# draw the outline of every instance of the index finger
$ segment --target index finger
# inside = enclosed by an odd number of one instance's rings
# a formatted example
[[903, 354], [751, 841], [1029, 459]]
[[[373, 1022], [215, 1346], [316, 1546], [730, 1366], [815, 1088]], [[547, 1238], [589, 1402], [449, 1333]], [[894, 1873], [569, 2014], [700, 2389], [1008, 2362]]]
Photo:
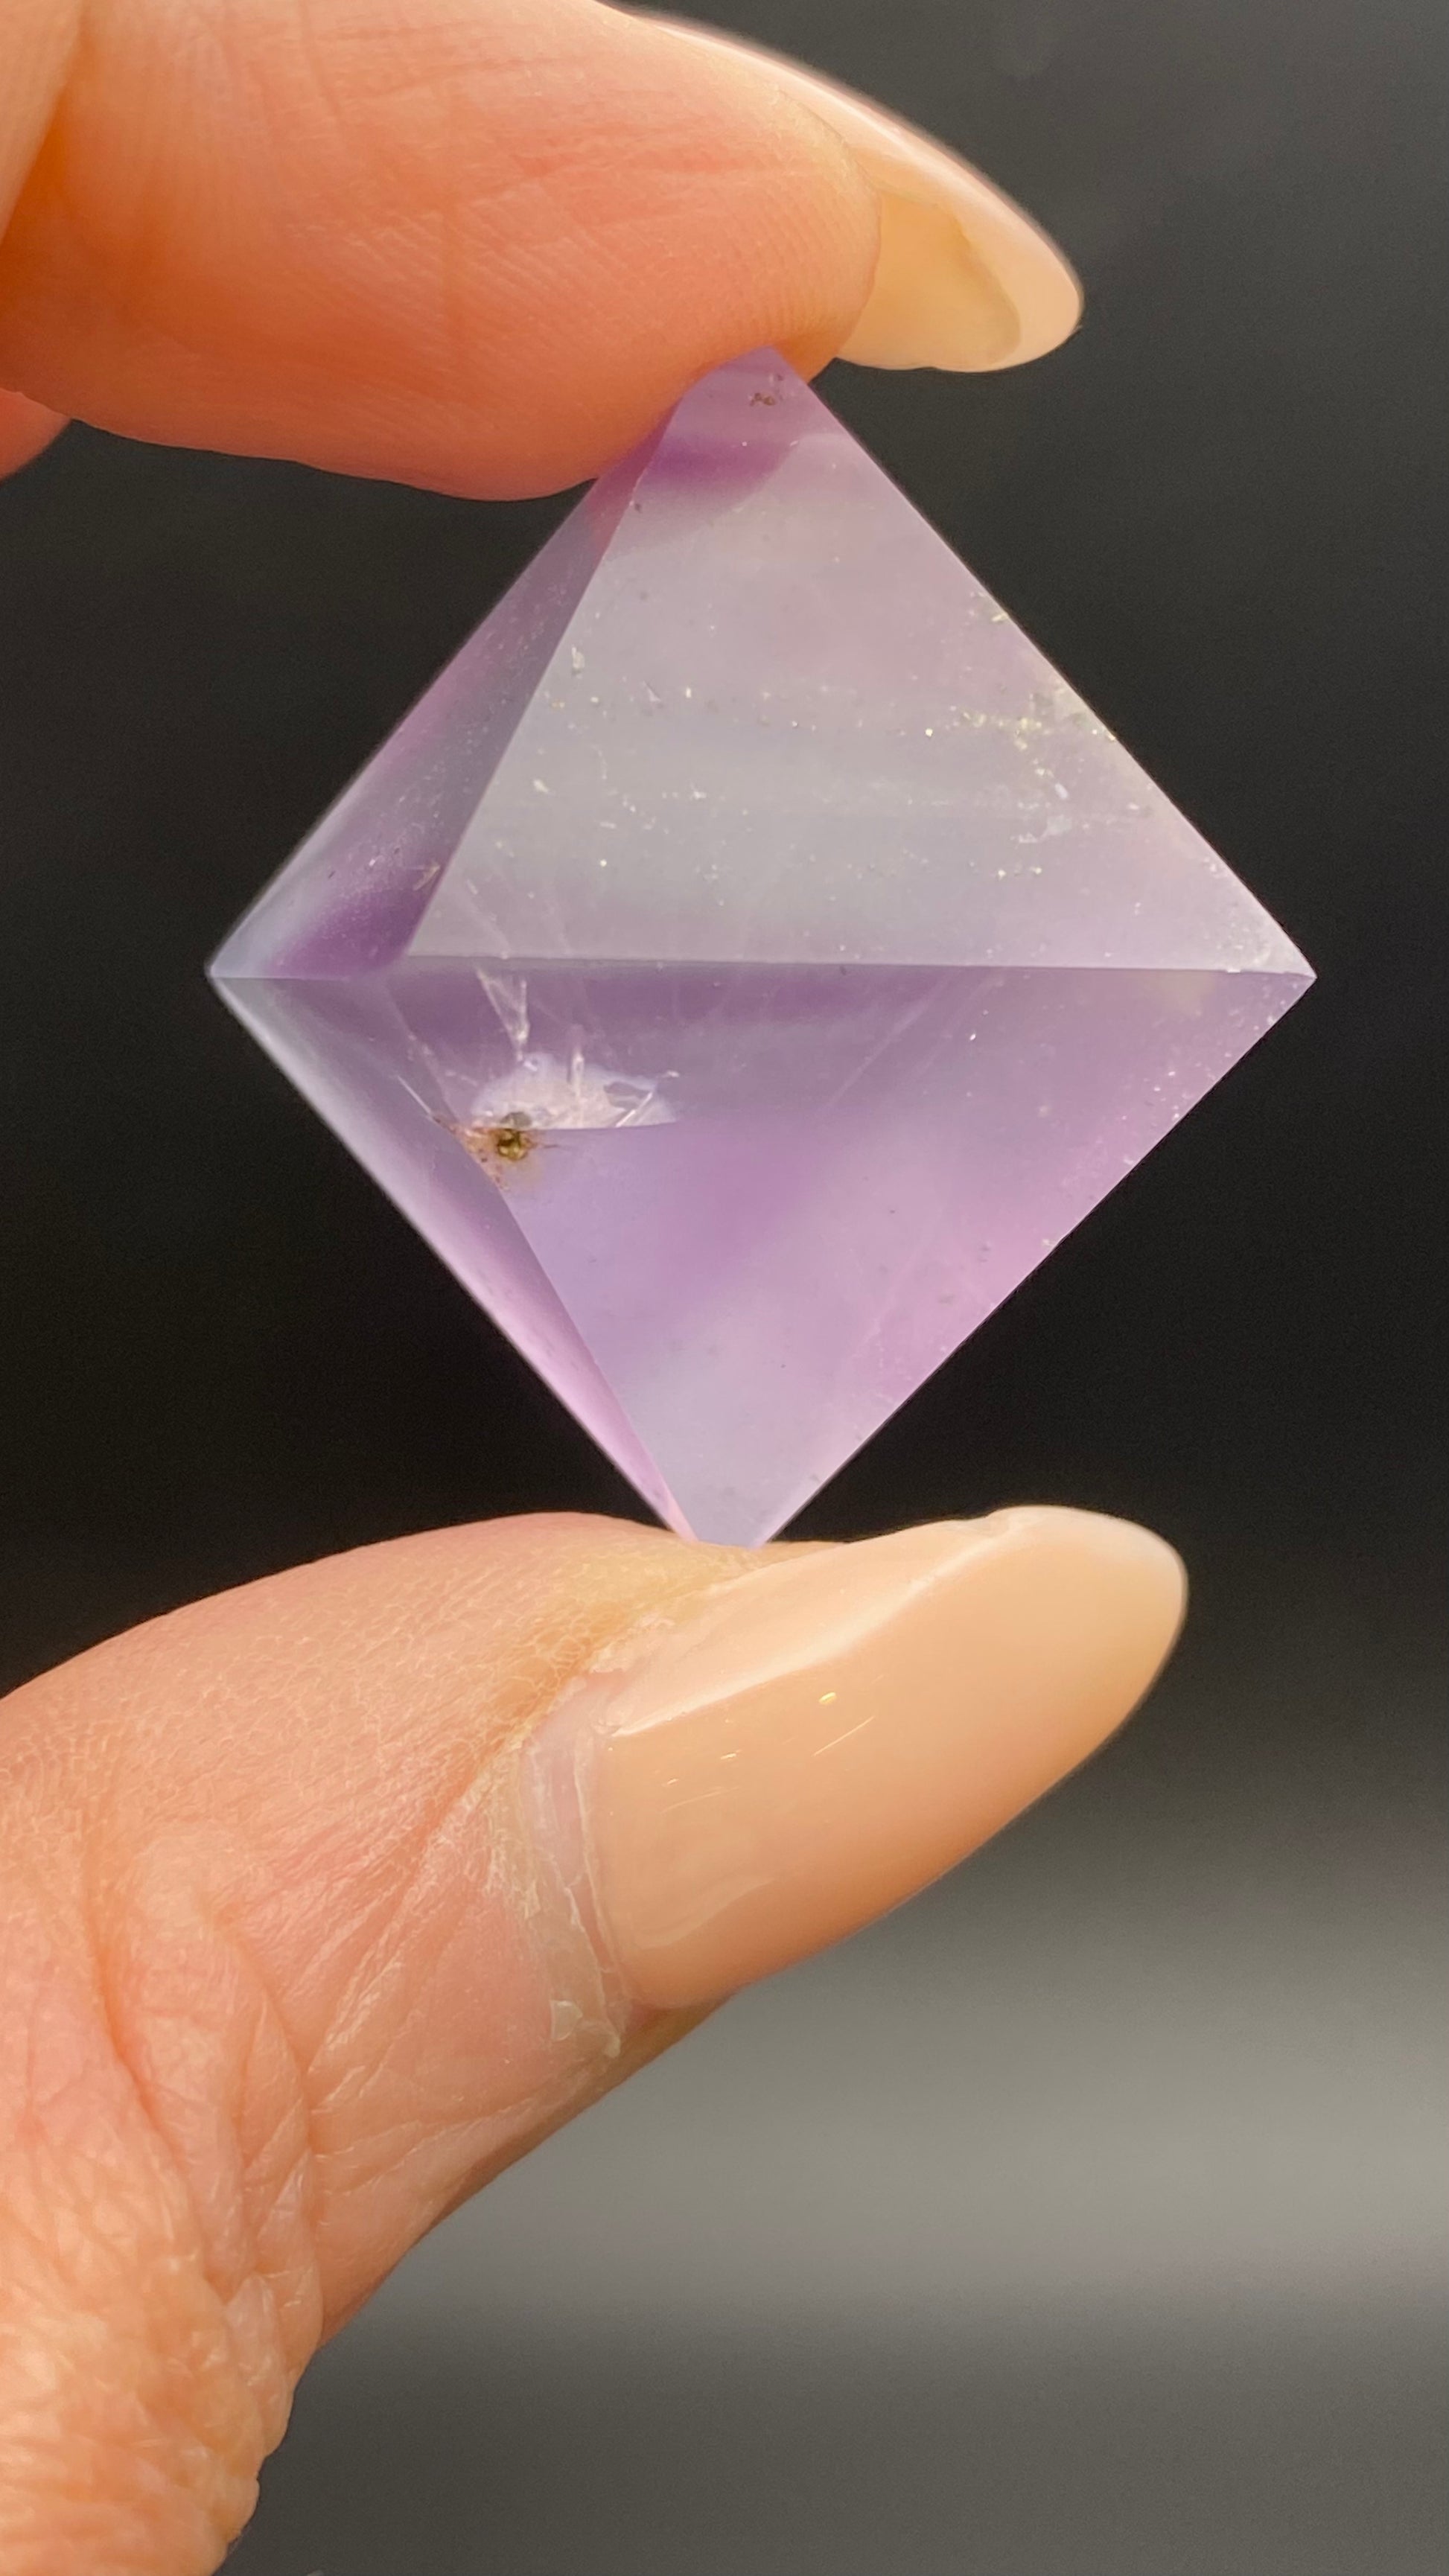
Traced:
[[875, 320], [859, 351], [883, 362], [998, 366], [1066, 335], [1078, 310], [1071, 273], [1030, 223], [943, 151], [787, 65], [585, 0], [176, 0], [97, 0], [69, 47], [70, 0], [27, 0], [0, 32], [0, 218], [15, 195], [0, 253], [0, 379], [47, 408], [134, 436], [293, 459], [495, 497], [565, 487], [623, 452], [700, 374], [745, 348], [773, 344], [809, 373], [846, 343], [868, 304]]

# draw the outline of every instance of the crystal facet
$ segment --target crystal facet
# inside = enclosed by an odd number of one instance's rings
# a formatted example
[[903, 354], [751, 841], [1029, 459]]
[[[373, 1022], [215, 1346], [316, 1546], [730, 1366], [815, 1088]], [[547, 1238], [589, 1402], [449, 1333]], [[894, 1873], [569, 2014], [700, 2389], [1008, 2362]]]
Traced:
[[665, 1520], [706, 1538], [756, 1543], [782, 1524], [1306, 988], [1310, 972], [1288, 940], [809, 389], [769, 353], [724, 368], [685, 397], [661, 432], [593, 489], [228, 939], [212, 970], [227, 1001]]

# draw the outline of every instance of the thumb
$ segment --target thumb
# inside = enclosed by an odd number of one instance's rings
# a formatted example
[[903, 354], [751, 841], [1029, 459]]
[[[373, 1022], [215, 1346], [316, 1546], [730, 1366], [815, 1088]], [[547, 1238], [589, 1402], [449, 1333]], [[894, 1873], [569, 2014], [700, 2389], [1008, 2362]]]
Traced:
[[1027, 1509], [837, 1548], [746, 1553], [692, 1546], [625, 1524], [542, 1518], [438, 1533], [313, 1566], [199, 1605], [117, 1640], [19, 1692], [7, 1705], [0, 1847], [10, 1892], [0, 2047], [0, 2275], [10, 2315], [0, 2347], [0, 2559], [12, 2576], [194, 2576], [213, 2567], [250, 2510], [259, 2463], [283, 2432], [292, 2385], [317, 2344], [458, 2199], [653, 2053], [727, 1991], [840, 1935], [949, 1866], [1090, 1751], [1142, 1694], [1172, 1640], [1183, 1596], [1177, 1559], [1144, 1531], [1079, 1513]]
[[76, 0], [6, 0], [0, 22], [0, 381], [31, 398], [24, 415], [0, 407], [0, 471], [41, 442], [44, 408], [142, 438], [296, 458], [317, 465], [497, 497], [560, 488], [595, 472], [645, 432], [694, 378], [744, 349], [775, 344], [808, 374], [840, 348], [870, 302], [855, 354], [893, 364], [1000, 365], [1051, 346], [1074, 326], [1079, 297], [1064, 264], [1024, 217], [949, 155], [792, 65], [585, 0]]

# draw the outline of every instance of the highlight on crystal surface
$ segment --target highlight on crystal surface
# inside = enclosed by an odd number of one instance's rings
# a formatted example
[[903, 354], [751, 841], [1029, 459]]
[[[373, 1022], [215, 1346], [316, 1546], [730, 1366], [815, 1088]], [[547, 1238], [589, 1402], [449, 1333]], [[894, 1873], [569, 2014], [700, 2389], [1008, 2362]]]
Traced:
[[768, 352], [722, 369], [686, 396], [660, 433], [597, 484], [234, 931], [211, 969], [225, 999], [664, 1519], [703, 1538], [755, 1543], [775, 1532], [1306, 988], [1311, 973], [1288, 940], [803, 382]]

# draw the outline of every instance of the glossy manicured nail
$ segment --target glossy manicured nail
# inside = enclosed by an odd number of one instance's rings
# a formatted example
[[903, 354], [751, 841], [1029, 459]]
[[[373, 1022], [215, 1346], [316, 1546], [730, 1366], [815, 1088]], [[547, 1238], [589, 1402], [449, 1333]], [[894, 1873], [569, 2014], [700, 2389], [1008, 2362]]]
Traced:
[[1027, 1508], [778, 1560], [726, 1583], [620, 1647], [615, 1665], [575, 1685], [539, 1745], [555, 1776], [566, 1768], [587, 1906], [611, 1968], [635, 2002], [655, 2007], [696, 2006], [784, 1966], [891, 1907], [954, 1864], [1083, 1759], [1133, 1708], [1166, 1656], [1181, 1618], [1185, 1580], [1172, 1549], [1136, 1526], [1081, 1512]]
[[980, 372], [1025, 362], [1055, 348], [1075, 330], [1083, 306], [1080, 285], [1060, 250], [1011, 200], [952, 152], [872, 103], [792, 60], [686, 21], [669, 19], [670, 30], [688, 41], [759, 61], [782, 88], [818, 115], [844, 141], [879, 197], [882, 243], [871, 297], [839, 354], [858, 363], [892, 369], [924, 367]]

